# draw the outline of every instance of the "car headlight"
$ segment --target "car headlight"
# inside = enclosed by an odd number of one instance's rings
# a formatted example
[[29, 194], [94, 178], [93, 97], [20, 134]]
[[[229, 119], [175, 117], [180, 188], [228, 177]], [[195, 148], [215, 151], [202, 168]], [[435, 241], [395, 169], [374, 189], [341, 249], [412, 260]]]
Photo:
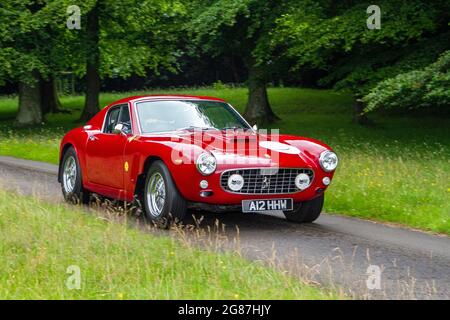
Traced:
[[319, 160], [320, 165], [324, 171], [329, 172], [335, 170], [338, 164], [338, 159], [337, 155], [333, 152], [329, 150], [328, 150], [321, 153]]
[[203, 175], [209, 175], [213, 173], [216, 170], [217, 164], [216, 158], [211, 154], [209, 153], [202, 153], [197, 159], [196, 164], [198, 171]]

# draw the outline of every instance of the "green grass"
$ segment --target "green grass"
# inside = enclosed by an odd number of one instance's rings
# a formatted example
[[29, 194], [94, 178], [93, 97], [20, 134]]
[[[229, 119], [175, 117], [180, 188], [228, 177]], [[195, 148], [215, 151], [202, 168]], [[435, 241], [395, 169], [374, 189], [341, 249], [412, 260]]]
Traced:
[[[95, 215], [87, 213], [78, 208], [47, 204], [32, 198], [25, 198], [0, 190], [0, 299], [333, 299], [342, 297], [271, 269], [256, 262], [249, 262], [232, 253], [222, 254], [196, 249], [172, 238], [145, 233], [129, 227], [125, 221], [106, 222]], [[72, 274], [66, 272], [69, 266], [79, 266], [81, 278], [81, 290], [69, 290], [65, 283]]]
[[[353, 102], [350, 96], [326, 90], [287, 88], [273, 88], [268, 91], [275, 112], [283, 119], [271, 127], [280, 129], [281, 133], [291, 133], [315, 138], [323, 141], [335, 149], [340, 158], [340, 165], [326, 196], [325, 210], [329, 212], [401, 224], [429, 231], [450, 234], [450, 118], [418, 117], [406, 117], [378, 114], [371, 115], [377, 124], [372, 127], [362, 127], [351, 122], [351, 106]], [[10, 98], [0, 99], [0, 120], [0, 154], [4, 154], [57, 163], [59, 139], [67, 129], [77, 125], [76, 121], [83, 105], [83, 97], [66, 97], [62, 99], [64, 107], [74, 110], [72, 115], [60, 114], [48, 116], [47, 124], [40, 128], [12, 130], [11, 126], [16, 100]], [[217, 96], [225, 99], [242, 111], [245, 107], [247, 91], [243, 88], [214, 90], [206, 89], [165, 90], [160, 92], [166, 93], [170, 92]], [[101, 95], [101, 102], [103, 106], [125, 96], [140, 93], [106, 93]]]

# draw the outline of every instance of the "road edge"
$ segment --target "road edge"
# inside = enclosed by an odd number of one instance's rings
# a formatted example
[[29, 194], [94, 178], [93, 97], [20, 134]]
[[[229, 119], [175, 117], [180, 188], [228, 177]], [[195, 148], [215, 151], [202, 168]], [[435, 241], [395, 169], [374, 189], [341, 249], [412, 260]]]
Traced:
[[[32, 160], [18, 158], [10, 156], [0, 156], [0, 164], [16, 168], [35, 171], [56, 176], [58, 175], [58, 165]], [[439, 237], [444, 238], [450, 238], [450, 236], [446, 234], [433, 232], [428, 230], [417, 229], [403, 224], [391, 222], [374, 220], [370, 219], [364, 219], [359, 217], [349, 216], [344, 214], [338, 213], [322, 213], [331, 216], [336, 216], [356, 221], [366, 222], [384, 226], [389, 228], [402, 230], [415, 232], [420, 233], [426, 235]]]
[[53, 175], [58, 176], [58, 166], [56, 165], [38, 161], [23, 159], [13, 157], [9, 156], [0, 156], [0, 164], [12, 167], [35, 171]]

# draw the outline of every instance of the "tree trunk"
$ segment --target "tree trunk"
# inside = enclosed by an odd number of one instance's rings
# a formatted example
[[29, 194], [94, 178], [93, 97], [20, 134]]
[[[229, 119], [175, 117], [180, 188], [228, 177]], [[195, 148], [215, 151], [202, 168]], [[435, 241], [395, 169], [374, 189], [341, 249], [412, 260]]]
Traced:
[[61, 105], [57, 94], [56, 83], [52, 75], [47, 79], [41, 79], [40, 83], [41, 95], [41, 101], [42, 111], [43, 115], [50, 113], [54, 113], [61, 112]]
[[24, 82], [19, 82], [19, 111], [16, 118], [16, 124], [20, 126], [32, 125], [41, 124], [43, 120], [41, 106], [41, 98], [39, 82], [37, 80], [37, 76], [35, 76], [36, 81], [32, 84]]
[[374, 123], [367, 117], [367, 116], [364, 111], [364, 105], [360, 102], [358, 98], [356, 98], [354, 104], [354, 111], [353, 122], [362, 125], [370, 125]]
[[248, 91], [249, 93], [248, 102], [243, 116], [252, 124], [264, 125], [265, 124], [271, 123], [279, 119], [272, 110], [268, 99], [266, 78], [265, 73], [262, 67], [258, 66], [254, 63], [250, 63], [249, 68]]
[[226, 57], [226, 63], [230, 69], [233, 80], [232, 80], [234, 84], [236, 84], [240, 83], [240, 79], [239, 74], [237, 70], [235, 59], [232, 55], [231, 57]]
[[88, 49], [86, 77], [85, 105], [81, 116], [81, 120], [86, 121], [93, 117], [99, 110], [99, 97], [101, 85], [99, 71], [100, 60], [99, 47], [99, 0], [97, 3], [88, 14], [87, 19], [87, 40], [86, 45]]
[[86, 81], [85, 104], [83, 112], [81, 116], [81, 120], [86, 121], [92, 118], [99, 110], [99, 105], [100, 83], [100, 79], [98, 71], [98, 68], [90, 64], [88, 64], [87, 68]]

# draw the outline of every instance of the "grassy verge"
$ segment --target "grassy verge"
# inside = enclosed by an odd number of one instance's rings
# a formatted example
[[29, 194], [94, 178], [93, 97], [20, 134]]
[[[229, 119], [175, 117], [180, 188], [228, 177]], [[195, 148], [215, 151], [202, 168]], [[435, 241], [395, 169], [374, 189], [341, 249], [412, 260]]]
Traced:
[[[201, 250], [182, 244], [171, 238], [147, 234], [128, 227], [126, 223], [106, 222], [79, 209], [47, 204], [34, 199], [21, 197], [0, 190], [0, 299], [331, 299], [337, 296], [256, 263], [246, 261], [234, 254], [220, 254]], [[68, 266], [79, 266], [81, 278], [81, 290], [69, 290], [65, 284], [72, 273], [66, 273]]]
[[[397, 223], [435, 232], [450, 234], [450, 127], [448, 118], [416, 117], [397, 117], [378, 114], [371, 115], [377, 124], [372, 127], [362, 127], [351, 123], [352, 98], [347, 95], [325, 90], [286, 88], [274, 88], [269, 90], [270, 99], [275, 111], [282, 119], [271, 127], [280, 128], [281, 133], [290, 133], [316, 138], [325, 142], [334, 148], [340, 156], [340, 166], [326, 197], [325, 211], [332, 212], [364, 218]], [[59, 138], [70, 128], [80, 124], [76, 122], [83, 104], [83, 97], [66, 97], [62, 99], [64, 106], [74, 112], [70, 115], [64, 114], [50, 115], [46, 124], [40, 128], [11, 130], [11, 119], [14, 115], [15, 99], [0, 99], [0, 130], [0, 154], [16, 156], [31, 159], [57, 163]], [[165, 90], [164, 92], [186, 93], [221, 97], [232, 103], [240, 111], [244, 110], [247, 94], [246, 89], [201, 89]], [[122, 97], [140, 93], [106, 93], [101, 95], [101, 104], [106, 105]]]

